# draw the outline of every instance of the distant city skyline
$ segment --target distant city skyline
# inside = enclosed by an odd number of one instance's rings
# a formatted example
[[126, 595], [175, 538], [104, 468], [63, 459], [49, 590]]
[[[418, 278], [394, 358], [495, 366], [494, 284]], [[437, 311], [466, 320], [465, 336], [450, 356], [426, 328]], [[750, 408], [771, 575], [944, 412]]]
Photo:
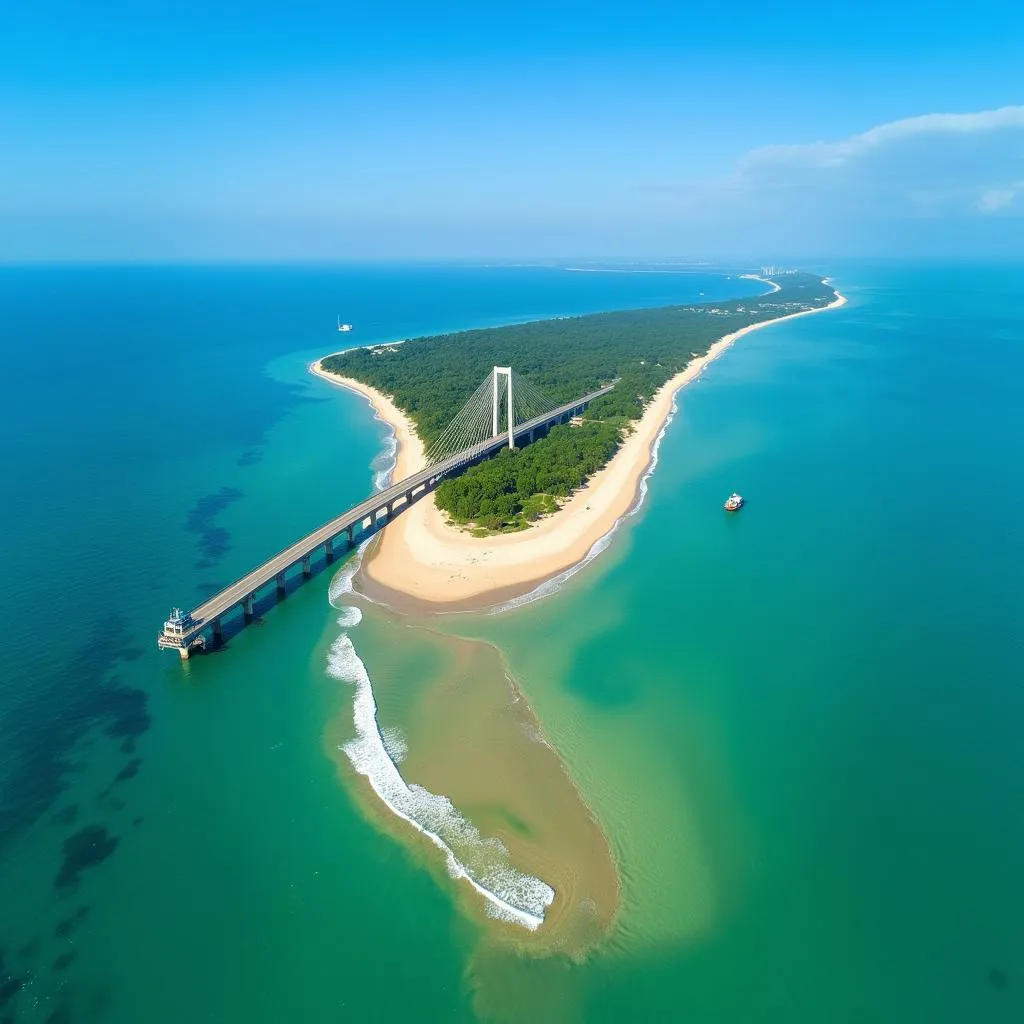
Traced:
[[971, 6], [860, 4], [853, 20], [805, 2], [773, 10], [741, 0], [726, 13], [664, 4], [519, 3], [513, 7], [392, 3], [386, 11], [302, 0], [286, 7], [232, 2], [136, 5], [117, 0], [96, 9], [67, 0], [36, 4], [15, 0], [0, 12], [0, 260], [421, 259], [634, 256], [756, 260], [758, 265], [804, 256], [1024, 256], [1024, 91], [1018, 66], [1024, 14], [1006, 0], [984, 0]]

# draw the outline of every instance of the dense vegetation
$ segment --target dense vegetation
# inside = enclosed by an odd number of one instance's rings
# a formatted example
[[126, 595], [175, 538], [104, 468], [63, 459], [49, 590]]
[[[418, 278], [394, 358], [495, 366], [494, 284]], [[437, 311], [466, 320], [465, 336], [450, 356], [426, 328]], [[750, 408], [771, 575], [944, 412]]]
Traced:
[[829, 304], [835, 294], [820, 278], [805, 273], [779, 276], [780, 291], [759, 297], [696, 305], [633, 310], [564, 318], [417, 339], [398, 345], [356, 349], [324, 358], [324, 369], [358, 379], [393, 397], [397, 405], [410, 415], [427, 447], [444, 429], [494, 365], [511, 365], [558, 402], [567, 402], [618, 377], [616, 390], [591, 404], [584, 425], [552, 429], [550, 435], [516, 452], [507, 451], [441, 484], [436, 503], [460, 522], [472, 522], [489, 529], [518, 527], [553, 507], [550, 498], [568, 495], [614, 454], [628, 421], [638, 418], [650, 397], [696, 355], [704, 354], [716, 339], [750, 324]]
[[553, 427], [547, 437], [516, 451], [504, 447], [498, 455], [470, 469], [460, 476], [442, 481], [436, 492], [436, 504], [460, 523], [472, 522], [487, 530], [521, 526], [556, 508], [555, 499], [568, 496], [608, 461], [619, 447], [622, 431], [622, 422], [586, 422], [577, 427], [566, 425]]

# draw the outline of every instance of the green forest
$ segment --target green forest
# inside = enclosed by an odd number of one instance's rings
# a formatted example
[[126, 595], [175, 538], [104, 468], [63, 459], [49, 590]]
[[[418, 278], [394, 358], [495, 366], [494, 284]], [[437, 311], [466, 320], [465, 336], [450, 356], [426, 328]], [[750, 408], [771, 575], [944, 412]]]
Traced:
[[495, 365], [511, 365], [558, 403], [568, 402], [619, 377], [615, 390], [591, 404], [581, 425], [556, 427], [545, 437], [517, 451], [508, 450], [443, 482], [436, 492], [436, 503], [457, 521], [486, 531], [520, 529], [554, 507], [613, 456], [630, 421], [638, 419], [650, 398], [667, 381], [721, 337], [751, 324], [827, 305], [836, 293], [816, 275], [798, 273], [778, 276], [779, 291], [758, 297], [701, 304], [630, 310], [555, 319], [415, 339], [399, 344], [355, 349], [324, 358], [323, 369], [361, 381], [389, 395], [411, 417], [426, 447], [441, 433]]

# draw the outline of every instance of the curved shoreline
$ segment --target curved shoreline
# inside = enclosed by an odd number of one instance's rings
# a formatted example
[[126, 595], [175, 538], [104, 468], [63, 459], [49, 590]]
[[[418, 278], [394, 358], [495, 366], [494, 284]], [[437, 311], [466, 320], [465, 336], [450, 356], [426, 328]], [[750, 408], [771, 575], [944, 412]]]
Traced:
[[[523, 532], [478, 538], [450, 525], [431, 500], [422, 500], [406, 511], [375, 540], [359, 571], [360, 590], [370, 599], [410, 613], [456, 612], [490, 608], [521, 598], [588, 561], [594, 551], [638, 505], [658, 443], [674, 409], [676, 394], [744, 335], [770, 325], [840, 307], [848, 300], [838, 292], [828, 305], [756, 323], [718, 339], [704, 356], [697, 357], [659, 389], [614, 457], [554, 513]], [[414, 472], [423, 464], [423, 447], [410, 420], [384, 394], [362, 383], [323, 371], [319, 359], [309, 367], [316, 376], [359, 393], [372, 404], [377, 417], [392, 428], [397, 444], [393, 480]]]

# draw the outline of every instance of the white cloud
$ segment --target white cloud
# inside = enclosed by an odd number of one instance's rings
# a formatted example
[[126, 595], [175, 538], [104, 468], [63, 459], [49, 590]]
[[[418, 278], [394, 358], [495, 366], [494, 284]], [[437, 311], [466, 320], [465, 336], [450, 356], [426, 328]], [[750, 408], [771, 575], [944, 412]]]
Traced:
[[997, 109], [963, 114], [928, 114], [883, 124], [839, 140], [763, 147], [746, 152], [729, 173], [710, 180], [645, 185], [637, 199], [687, 238], [768, 252], [998, 252], [1024, 254], [1024, 105]]
[[978, 211], [983, 214], [992, 214], [1007, 209], [1013, 205], [1018, 195], [1024, 192], [1024, 182], [1016, 182], [1005, 187], [985, 189], [979, 197], [976, 204]]
[[934, 113], [889, 122], [837, 142], [821, 142], [793, 145], [773, 145], [754, 149], [740, 160], [739, 173], [765, 163], [802, 164], [821, 168], [838, 167], [883, 147], [924, 136], [936, 138], [987, 134], [1005, 129], [1024, 130], [1024, 106], [1007, 106], [998, 109], [964, 114]]
[[959, 217], [1016, 217], [1024, 213], [1024, 203], [1017, 201], [1024, 192], [1024, 106], [1009, 106], [998, 109], [965, 114], [929, 114], [880, 125], [838, 141], [763, 147], [750, 151], [739, 160], [731, 177], [718, 188], [731, 190], [739, 201], [760, 209], [770, 205], [827, 217], [839, 205], [856, 216], [886, 221]]

